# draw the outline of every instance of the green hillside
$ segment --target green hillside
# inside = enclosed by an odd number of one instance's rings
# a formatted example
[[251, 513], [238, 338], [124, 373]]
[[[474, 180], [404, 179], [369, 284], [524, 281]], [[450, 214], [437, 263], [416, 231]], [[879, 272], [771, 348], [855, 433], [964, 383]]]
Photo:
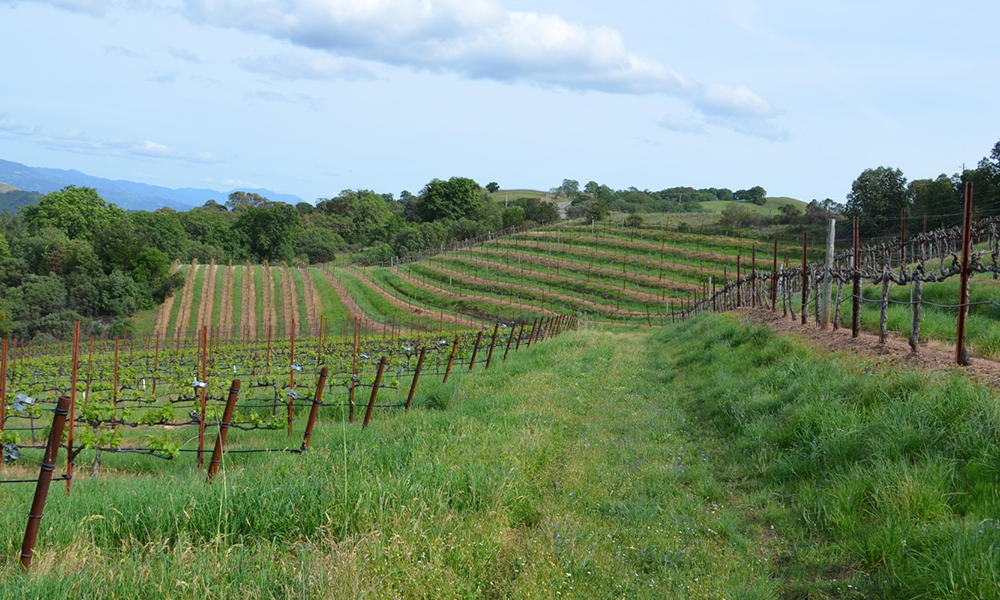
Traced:
[[713, 212], [720, 213], [729, 206], [734, 204], [743, 206], [755, 212], [762, 214], [777, 214], [781, 206], [790, 205], [797, 207], [800, 211], [804, 211], [807, 203], [797, 199], [786, 197], [768, 197], [765, 205], [756, 205], [746, 202], [724, 201], [714, 201], [704, 202], [700, 204], [704, 209]]

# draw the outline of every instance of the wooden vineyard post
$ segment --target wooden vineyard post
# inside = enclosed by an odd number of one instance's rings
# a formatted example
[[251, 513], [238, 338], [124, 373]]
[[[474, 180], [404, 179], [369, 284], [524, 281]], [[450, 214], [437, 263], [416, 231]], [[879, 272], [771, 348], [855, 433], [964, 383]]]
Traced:
[[968, 309], [969, 287], [969, 270], [971, 247], [971, 228], [973, 193], [972, 182], [966, 182], [964, 196], [964, 208], [962, 254], [960, 281], [957, 334], [955, 360], [958, 365], [967, 366], [969, 362], [965, 344], [965, 332]]
[[213, 480], [218, 470], [221, 461], [223, 449], [227, 436], [228, 430], [232, 424], [233, 413], [241, 385], [241, 381], [238, 379], [232, 381], [222, 419], [219, 425], [219, 432], [210, 462], [207, 474], [207, 478], [210, 483]]
[[738, 253], [737, 259], [736, 300], [736, 304], [737, 308], [742, 308], [742, 300], [741, 289], [742, 285], [741, 276], [741, 253]]
[[486, 364], [485, 368], [488, 369], [490, 367], [494, 350], [497, 335], [499, 327], [499, 321], [495, 326], [492, 336], [490, 346], [488, 353]]
[[[74, 327], [74, 334], [72, 350], [72, 360], [70, 384], [69, 428], [67, 435], [66, 491], [67, 495], [71, 493], [71, 488], [73, 472], [73, 465], [74, 428], [76, 396], [78, 377], [79, 355], [80, 321], [76, 321]], [[0, 391], [0, 402], [3, 402], [4, 394]], [[2, 389], [2, 384], [0, 384], [0, 389]]]
[[65, 395], [60, 397], [56, 408], [47, 444], [40, 468], [40, 472], [29, 514], [28, 522], [22, 544], [20, 560], [22, 568], [26, 571], [30, 568], [36, 542], [53, 473], [55, 469], [57, 456], [62, 435], [69, 412], [71, 398]]
[[418, 360], [405, 406], [405, 413], [410, 410], [418, 383], [419, 378], [425, 358], [426, 352], [426, 347], [422, 347], [419, 356]]
[[757, 294], [756, 260], [755, 246], [752, 246], [752, 253], [751, 276], [751, 308], [756, 308]]
[[318, 413], [318, 409], [322, 403], [323, 395], [326, 385], [329, 369], [324, 366], [321, 370], [314, 395], [313, 401], [307, 423], [300, 451], [304, 452], [308, 450], [313, 431]]
[[859, 334], [861, 315], [860, 316], [861, 305], [860, 268], [859, 233], [859, 220], [856, 216], [853, 221], [853, 267], [852, 271], [853, 287], [852, 310], [852, 338], [857, 338]]
[[202, 338], [201, 351], [201, 383], [204, 384], [199, 387], [200, 397], [199, 440], [199, 444], [197, 456], [197, 469], [203, 468], [203, 464], [205, 425], [207, 410], [206, 402], [207, 384], [206, 376], [207, 372], [206, 359], [207, 361], [207, 326], [203, 326], [201, 338]]
[[535, 335], [536, 327], [538, 324], [538, 318], [536, 317], [533, 322], [531, 330], [527, 339], [526, 347], [530, 348], [530, 346]]
[[511, 345], [516, 327], [516, 323], [512, 322], [509, 328], [505, 351], [502, 360], [506, 361]]
[[447, 383], [452, 368], [458, 345], [459, 337], [456, 335], [455, 339], [452, 346], [445, 373], [443, 380], [443, 383]]
[[363, 423], [363, 429], [367, 428], [370, 422], [380, 386], [382, 377], [387, 361], [383, 355], [380, 360], [375, 380]]
[[835, 231], [836, 219], [830, 219], [828, 228], [828, 232], [821, 298], [822, 305], [820, 326], [822, 330], [828, 330], [830, 323], [831, 284], [834, 255]]
[[469, 365], [468, 371], [471, 372], [473, 369], [476, 359], [478, 351], [482, 338], [482, 331], [479, 331], [477, 337], [476, 342], [474, 346], [472, 356]]

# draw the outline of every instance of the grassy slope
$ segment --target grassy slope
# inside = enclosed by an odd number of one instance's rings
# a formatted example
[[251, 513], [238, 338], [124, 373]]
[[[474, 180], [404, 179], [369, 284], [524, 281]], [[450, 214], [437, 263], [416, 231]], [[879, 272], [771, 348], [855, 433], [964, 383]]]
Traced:
[[310, 266], [309, 271], [320, 298], [321, 304], [319, 310], [324, 319], [324, 326], [328, 334], [335, 336], [344, 335], [345, 326], [349, 319], [348, 313], [336, 293], [317, 268]]
[[[829, 358], [726, 317], [706, 317], [655, 332], [579, 332], [518, 353], [492, 370], [463, 377], [434, 393], [436, 411], [421, 407], [405, 416], [378, 415], [369, 431], [323, 420], [308, 455], [229, 455], [215, 486], [180, 464], [158, 477], [77, 479], [71, 503], [62, 493], [50, 494], [33, 578], [12, 576], [24, 511], [0, 511], [6, 577], [0, 578], [1, 597], [192, 597], [238, 594], [242, 597], [512, 597], [747, 598], [994, 597], [1000, 577], [994, 550], [1000, 542], [995, 491], [1000, 417], [994, 396], [959, 377], [907, 373], [849, 357]], [[283, 446], [284, 433], [278, 431], [260, 443]]]
[[294, 291], [294, 297], [296, 300], [296, 335], [300, 335], [304, 332], [309, 332], [308, 307], [304, 284], [300, 270], [298, 268], [290, 267], [289, 272]]
[[244, 319], [242, 313], [243, 281], [245, 270], [245, 266], [235, 266], [233, 277], [232, 306], [232, 329], [236, 338], [241, 335]]
[[543, 199], [547, 196], [547, 192], [533, 190], [519, 189], [515, 189], [513, 190], [501, 190], [495, 193], [488, 195], [491, 199], [498, 202], [502, 202], [506, 199], [512, 202], [517, 199], [522, 198], [536, 198]]
[[198, 315], [202, 297], [204, 290], [205, 277], [210, 265], [198, 265], [194, 280], [187, 331], [189, 336], [195, 336], [200, 335], [200, 330], [198, 326]]
[[807, 203], [796, 199], [784, 197], [768, 197], [765, 205], [756, 205], [746, 202], [724, 201], [713, 201], [701, 203], [701, 206], [706, 210], [717, 213], [721, 213], [727, 207], [734, 204], [748, 208], [754, 212], [762, 214], [777, 214], [781, 206], [790, 205], [794, 206], [804, 212]]
[[211, 321], [212, 325], [220, 323], [220, 319], [223, 297], [223, 280], [227, 266], [225, 265], [220, 265], [216, 267], [214, 294], [212, 301], [211, 314]]
[[264, 273], [262, 265], [256, 265], [252, 267], [254, 280], [255, 300], [255, 312], [254, 331], [250, 332], [252, 337], [258, 337], [266, 334], [267, 324], [269, 317], [264, 314]]
[[283, 291], [283, 282], [280, 267], [273, 267], [272, 265], [264, 275], [270, 277], [274, 282], [274, 294], [273, 301], [275, 309], [276, 320], [273, 334], [279, 338], [287, 336], [288, 332], [285, 331], [284, 316], [285, 309]]

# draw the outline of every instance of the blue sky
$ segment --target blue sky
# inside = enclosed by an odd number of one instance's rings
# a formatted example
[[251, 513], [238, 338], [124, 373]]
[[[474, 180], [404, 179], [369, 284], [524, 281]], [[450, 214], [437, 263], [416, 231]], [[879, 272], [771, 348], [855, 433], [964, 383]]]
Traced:
[[129, 2], [86, 0], [0, 1], [0, 158], [35, 166], [77, 169], [92, 175], [176, 187], [265, 187], [313, 200], [350, 189], [416, 193], [428, 180], [458, 175], [511, 188], [548, 189], [569, 178], [621, 187], [660, 189], [675, 186], [746, 188], [762, 184], [770, 194], [843, 201], [853, 179], [865, 168], [886, 165], [901, 168], [909, 179], [954, 173], [984, 157], [1000, 138], [1000, 110], [996, 109], [1000, 48], [993, 29], [1000, 15], [997, 2], [844, 1], [829, 3], [752, 0], [574, 2], [560, 0], [137, 0]]

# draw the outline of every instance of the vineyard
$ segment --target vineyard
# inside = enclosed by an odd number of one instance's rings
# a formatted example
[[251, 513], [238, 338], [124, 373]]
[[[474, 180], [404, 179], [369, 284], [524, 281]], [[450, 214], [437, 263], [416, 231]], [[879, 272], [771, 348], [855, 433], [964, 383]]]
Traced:
[[[380, 336], [356, 327], [351, 341], [324, 341], [321, 337], [296, 339], [293, 330], [288, 341], [245, 344], [210, 340], [205, 324], [197, 344], [160, 348], [159, 342], [136, 349], [132, 341], [95, 342], [94, 338], [82, 349], [78, 326], [69, 361], [56, 345], [26, 357], [26, 348], [14, 349], [4, 340], [0, 362], [0, 397], [13, 398], [9, 406], [0, 403], [0, 437], [3, 443], [4, 483], [37, 483], [26, 475], [41, 463], [42, 471], [21, 556], [25, 568], [32, 560], [34, 539], [61, 445], [65, 447], [64, 474], [53, 479], [66, 482], [66, 494], [71, 493], [74, 470], [88, 463], [91, 476], [98, 477], [102, 469], [118, 474], [149, 473], [158, 469], [149, 461], [159, 459], [175, 463], [194, 453], [198, 469], [207, 467], [209, 481], [216, 475], [224, 448], [227, 454], [305, 452], [317, 424], [360, 421], [366, 429], [377, 411], [411, 410], [422, 374], [425, 383], [440, 380], [431, 390], [447, 383], [453, 372], [472, 372], [478, 364], [483, 370], [521, 350], [576, 326], [569, 316], [549, 319], [495, 324], [491, 331], [459, 331], [453, 338], [401, 336], [394, 330]], [[268, 446], [256, 433], [286, 430], [288, 440]], [[206, 448], [206, 432], [218, 432], [213, 452]], [[15, 504], [16, 493], [5, 490], [6, 504]]]
[[[803, 237], [801, 244], [679, 232], [665, 228], [575, 224], [509, 231], [389, 264], [315, 267], [178, 265], [184, 286], [122, 338], [103, 339], [77, 334], [73, 342], [4, 340], [0, 358], [0, 437], [3, 443], [3, 493], [8, 569], [17, 569], [14, 531], [25, 530], [19, 563], [42, 574], [10, 588], [25, 593], [53, 584], [61, 595], [121, 595], [101, 574], [103, 551], [141, 568], [123, 579], [211, 595], [212, 585], [185, 566], [200, 555], [234, 588], [256, 590], [258, 597], [367, 595], [416, 596], [502, 597], [544, 587], [547, 595], [637, 595], [715, 597], [868, 597], [913, 588], [928, 596], [979, 597], [998, 577], [977, 567], [985, 548], [1000, 544], [993, 528], [967, 529], [963, 510], [982, 523], [993, 501], [980, 493], [990, 478], [977, 461], [994, 451], [969, 433], [980, 426], [957, 413], [943, 416], [941, 400], [953, 395], [987, 422], [985, 438], [995, 439], [987, 392], [854, 359], [821, 359], [768, 331], [709, 314], [748, 309], [803, 325], [907, 336], [913, 353], [930, 342], [955, 344], [955, 363], [1000, 356], [1000, 219], [973, 220], [967, 207], [966, 226], [862, 241], [856, 220], [850, 250]], [[87, 580], [67, 579], [60, 553], [88, 547]], [[980, 459], [926, 434], [928, 419], [979, 453]], [[153, 563], [187, 573], [184, 585], [148, 570]], [[837, 404], [815, 404], [817, 381], [829, 382]], [[335, 566], [306, 572], [300, 551]], [[862, 473], [882, 487], [852, 488], [851, 473]], [[129, 556], [157, 553], [162, 546], [179, 554], [146, 561]], [[844, 436], [844, 422], [867, 447], [863, 453]], [[781, 526], [781, 532], [760, 533], [758, 518]], [[239, 540], [252, 540], [249, 554], [234, 555]], [[968, 498], [962, 506], [937, 501], [951, 496]], [[915, 402], [915, 414], [902, 413], [903, 398]], [[801, 370], [815, 374], [807, 381], [787, 375]], [[262, 575], [242, 575], [244, 560]], [[858, 396], [867, 404], [863, 412], [849, 406]], [[877, 466], [865, 461], [869, 454], [887, 457]], [[952, 586], [953, 571], [962, 570], [963, 584]], [[908, 543], [929, 563], [909, 556]], [[913, 505], [918, 516], [892, 508]]]

